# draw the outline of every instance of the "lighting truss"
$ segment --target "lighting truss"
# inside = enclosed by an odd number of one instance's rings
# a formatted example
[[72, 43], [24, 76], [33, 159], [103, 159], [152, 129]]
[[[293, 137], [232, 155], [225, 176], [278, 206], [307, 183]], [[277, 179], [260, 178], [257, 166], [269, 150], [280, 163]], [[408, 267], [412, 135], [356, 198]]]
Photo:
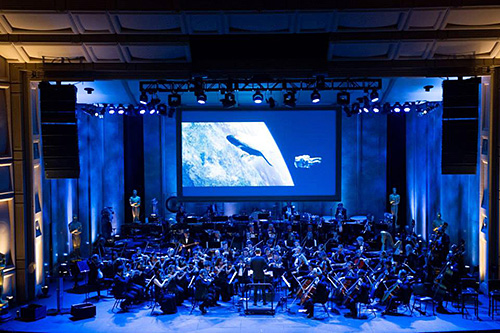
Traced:
[[[232, 80], [210, 79], [204, 79], [202, 80], [198, 79], [179, 81], [181, 80], [172, 80], [140, 81], [140, 91], [152, 94], [160, 92], [194, 92], [200, 89], [200, 85], [204, 92], [219, 92], [246, 91], [250, 92], [258, 90], [263, 91], [297, 91], [306, 90], [315, 91], [317, 83], [316, 78], [304, 79], [270, 80], [261, 81], [253, 79], [236, 79]], [[325, 78], [322, 90], [382, 90], [382, 79], [341, 79]]]

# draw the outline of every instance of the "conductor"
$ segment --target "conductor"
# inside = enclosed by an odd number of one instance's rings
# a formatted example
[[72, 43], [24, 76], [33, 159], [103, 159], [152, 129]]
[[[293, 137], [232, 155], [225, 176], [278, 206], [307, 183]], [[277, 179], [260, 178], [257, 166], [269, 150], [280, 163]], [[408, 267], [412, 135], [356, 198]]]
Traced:
[[[261, 255], [262, 253], [260, 248], [255, 249], [255, 256], [251, 260], [250, 267], [253, 272], [253, 283], [265, 283], [265, 276], [264, 271], [267, 267], [267, 263], [265, 259]], [[257, 304], [258, 298], [258, 290], [260, 289], [262, 292], [263, 305], [267, 305], [266, 296], [266, 288], [263, 286], [256, 287], [254, 289], [254, 306], [258, 305]]]

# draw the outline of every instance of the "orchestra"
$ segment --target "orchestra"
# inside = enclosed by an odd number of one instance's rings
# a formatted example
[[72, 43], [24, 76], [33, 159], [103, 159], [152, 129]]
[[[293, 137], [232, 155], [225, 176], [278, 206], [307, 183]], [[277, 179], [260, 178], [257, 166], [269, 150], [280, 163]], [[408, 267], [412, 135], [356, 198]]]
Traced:
[[[441, 302], [454, 294], [453, 284], [466, 274], [463, 256], [463, 244], [450, 246], [449, 237], [446, 233], [447, 222], [436, 228], [428, 244], [410, 228], [402, 228], [402, 234], [391, 234], [391, 229], [386, 220], [378, 222], [372, 218], [359, 222], [362, 226], [353, 228], [346, 216], [346, 209], [339, 205], [337, 210], [338, 216], [331, 218], [291, 218], [275, 221], [268, 220], [247, 222], [241, 227], [231, 220], [219, 225], [212, 224], [212, 229], [204, 229], [170, 228], [171, 235], [162, 238], [162, 243], [157, 246], [136, 247], [130, 250], [110, 251], [108, 260], [102, 260], [99, 254], [94, 254], [89, 261], [92, 279], [97, 283], [101, 279], [108, 278], [113, 281], [115, 294], [123, 298], [121, 307], [124, 311], [134, 303], [152, 299], [161, 304], [166, 295], [174, 295], [177, 306], [191, 298], [197, 300], [199, 309], [204, 315], [210, 307], [217, 306], [219, 301], [228, 302], [235, 297], [243, 298], [248, 283], [260, 283], [259, 287], [253, 288], [253, 304], [267, 305], [269, 296], [261, 285], [269, 283], [277, 290], [287, 290], [286, 295], [296, 304], [305, 308], [308, 317], [314, 316], [314, 304], [331, 301], [332, 312], [338, 312], [337, 308], [348, 309], [347, 317], [358, 318], [358, 304], [377, 304], [385, 315], [397, 311], [399, 305], [408, 304], [411, 297], [412, 285], [417, 282], [429, 285], [436, 298]], [[342, 230], [360, 230], [358, 235], [343, 235]], [[283, 211], [288, 214], [297, 213], [290, 205]], [[445, 311], [439, 302], [438, 311]]]

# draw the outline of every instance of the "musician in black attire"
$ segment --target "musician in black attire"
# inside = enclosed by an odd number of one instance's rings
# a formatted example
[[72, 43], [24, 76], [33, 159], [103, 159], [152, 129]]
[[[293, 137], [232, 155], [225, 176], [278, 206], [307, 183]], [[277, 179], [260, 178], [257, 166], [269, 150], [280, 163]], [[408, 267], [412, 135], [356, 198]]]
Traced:
[[311, 285], [311, 288], [316, 288], [310, 292], [311, 296], [304, 304], [304, 308], [306, 309], [306, 313], [308, 314], [307, 318], [312, 318], [314, 315], [314, 304], [318, 303], [323, 304], [328, 300], [329, 291], [328, 290], [326, 280], [322, 273], [322, 271], [318, 268], [314, 268], [313, 273], [314, 279]]
[[[251, 259], [250, 264], [250, 268], [253, 272], [253, 283], [265, 283], [265, 276], [264, 271], [268, 266], [265, 258], [261, 256], [261, 251], [259, 247], [255, 251], [255, 256]], [[262, 292], [263, 305], [267, 305], [266, 296], [266, 287], [254, 287], [254, 305], [257, 306], [258, 293], [259, 288]]]
[[399, 271], [397, 281], [384, 293], [383, 300], [387, 302], [386, 307], [382, 314], [394, 313], [397, 309], [397, 304], [408, 304], [410, 300], [412, 291], [408, 278], [407, 273], [404, 269]]
[[341, 221], [343, 221], [347, 220], [347, 212], [342, 203], [339, 203], [336, 210], [335, 217]]
[[182, 253], [185, 253], [188, 257], [190, 256], [192, 252], [192, 248], [195, 244], [195, 243], [194, 239], [190, 237], [190, 234], [189, 229], [185, 229], [185, 230], [179, 241], [182, 248]]
[[126, 312], [128, 306], [135, 302], [139, 301], [143, 292], [140, 287], [130, 282], [130, 278], [124, 277], [123, 274], [124, 266], [117, 267], [117, 272], [114, 278], [113, 293], [116, 298], [125, 298], [120, 304], [120, 308]]
[[370, 285], [367, 279], [365, 270], [359, 270], [358, 275], [358, 280], [354, 283], [357, 283], [350, 288], [352, 288], [346, 296], [346, 301], [345, 299], [346, 307], [351, 311], [344, 316], [357, 319], [363, 319], [358, 316], [358, 312], [357, 303], [369, 303], [369, 297]]
[[213, 290], [212, 285], [213, 280], [211, 280], [206, 269], [200, 270], [200, 274], [195, 283], [195, 293], [194, 298], [200, 302], [199, 308], [203, 315], [207, 313], [206, 307], [207, 308], [215, 304], [215, 299]]

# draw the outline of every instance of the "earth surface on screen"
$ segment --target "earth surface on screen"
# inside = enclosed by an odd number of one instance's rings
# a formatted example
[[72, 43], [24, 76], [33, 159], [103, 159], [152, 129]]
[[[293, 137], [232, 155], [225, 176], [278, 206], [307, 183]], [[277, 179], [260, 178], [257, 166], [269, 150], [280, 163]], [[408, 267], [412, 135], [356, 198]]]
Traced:
[[286, 163], [279, 148], [267, 126], [264, 122], [182, 122], [182, 178], [184, 187], [222, 187], [295, 186]]

